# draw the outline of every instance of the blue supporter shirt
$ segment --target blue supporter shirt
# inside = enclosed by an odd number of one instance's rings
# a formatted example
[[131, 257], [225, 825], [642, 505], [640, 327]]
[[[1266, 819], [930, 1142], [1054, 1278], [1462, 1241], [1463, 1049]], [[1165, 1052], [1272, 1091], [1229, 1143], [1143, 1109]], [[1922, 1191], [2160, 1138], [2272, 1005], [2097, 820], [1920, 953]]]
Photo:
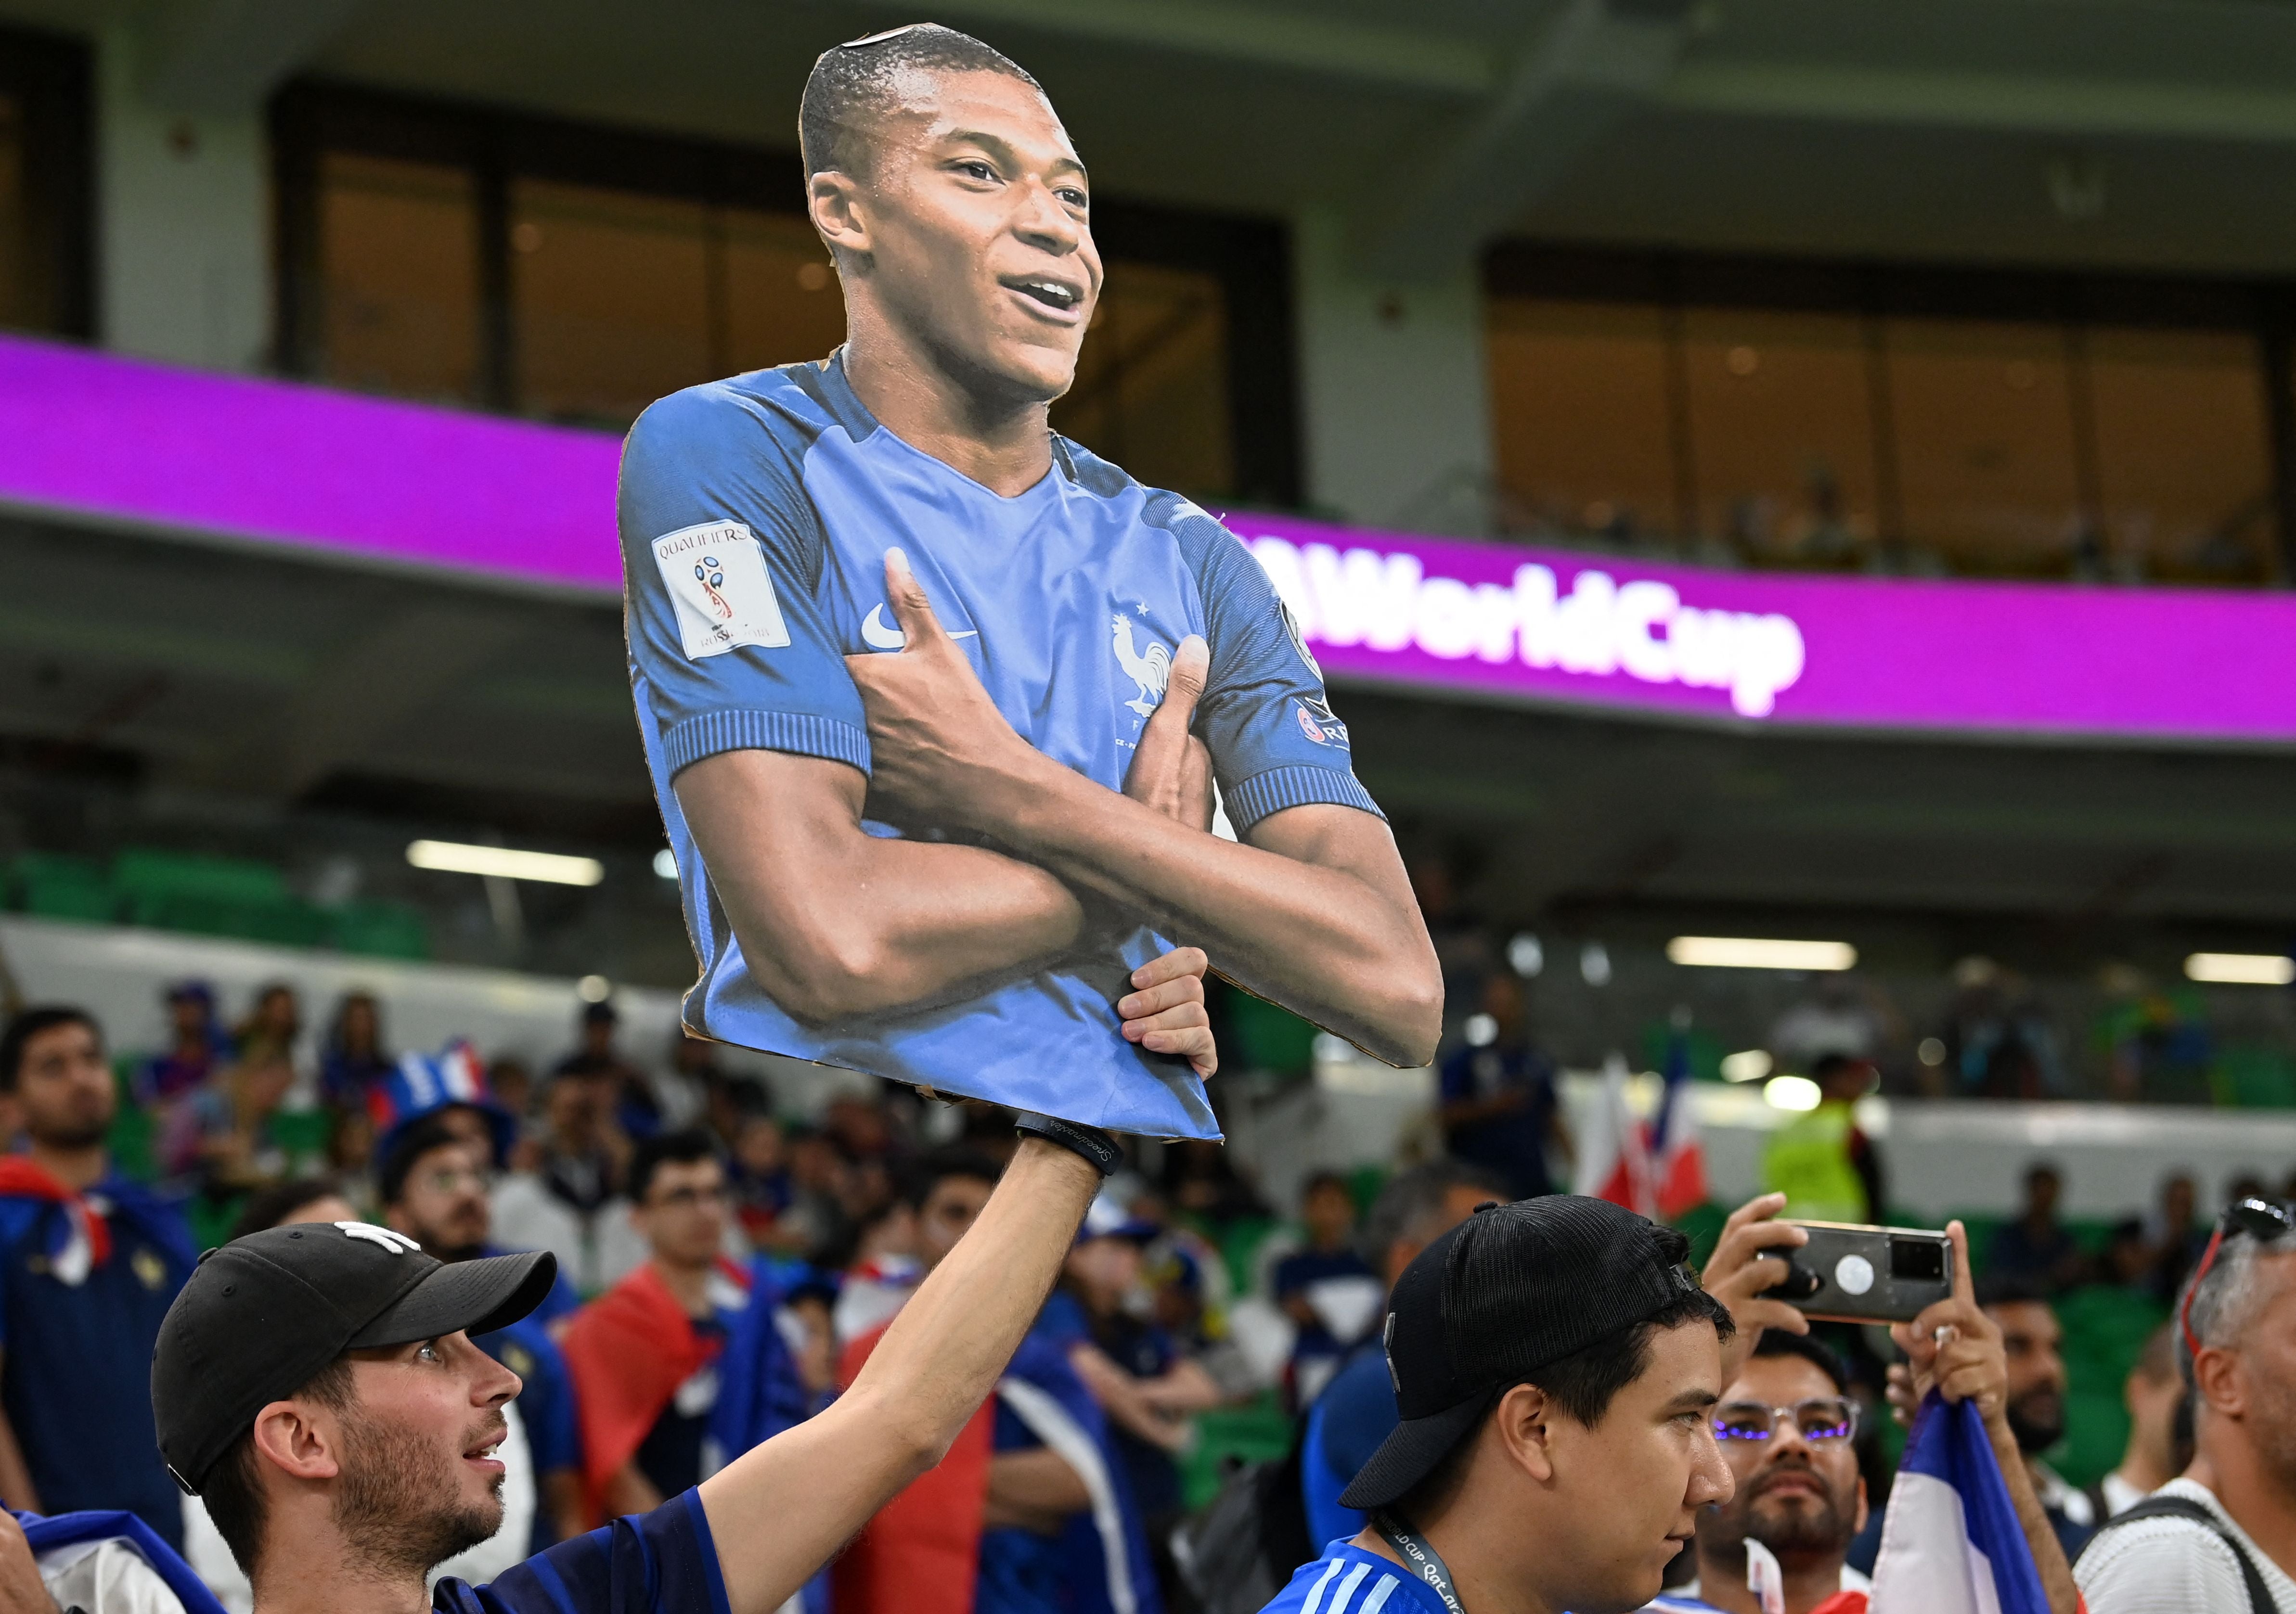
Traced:
[[[770, 749], [871, 768], [865, 711], [843, 658], [900, 648], [884, 592], [884, 551], [898, 545], [1002, 715], [1035, 748], [1112, 791], [1120, 790], [1140, 732], [1160, 697], [1172, 651], [1187, 634], [1207, 638], [1212, 664], [1194, 727], [1208, 745], [1227, 815], [1239, 833], [1288, 807], [1328, 803], [1379, 811], [1352, 774], [1346, 726], [1330, 713], [1321, 677], [1263, 571], [1235, 536], [1184, 497], [1148, 487], [1058, 436], [1050, 473], [1022, 495], [1004, 498], [882, 428], [847, 385], [840, 355], [685, 389], [655, 404], [635, 426], [624, 451], [619, 500], [630, 668], [639, 726], [702, 974], [684, 1002], [685, 1024], [701, 1035], [1128, 1132], [1216, 1138], [1217, 1122], [1187, 1063], [1123, 1042], [1113, 1009], [1131, 971], [1168, 947], [1144, 926], [1096, 935], [1045, 969], [955, 1002], [821, 1025], [800, 1022], [769, 998], [749, 970], [671, 789], [678, 770], [726, 750]], [[900, 832], [870, 819], [871, 834]]]
[[1393, 1561], [1339, 1539], [1327, 1545], [1320, 1558], [1299, 1569], [1286, 1586], [1264, 1608], [1261, 1614], [1449, 1614], [1440, 1595]]
[[1339, 1499], [1359, 1471], [1399, 1424], [1399, 1414], [1383, 1344], [1376, 1338], [1362, 1346], [1338, 1371], [1308, 1411], [1301, 1453], [1303, 1500], [1309, 1540], [1345, 1539], [1361, 1531], [1367, 1520], [1361, 1512], [1341, 1505]]
[[688, 1490], [646, 1514], [625, 1517], [524, 1561], [491, 1582], [477, 1587], [453, 1577], [441, 1579], [433, 1589], [432, 1607], [441, 1614], [731, 1614], [716, 1547], [697, 1492]]
[[[569, 1276], [566, 1267], [562, 1264], [558, 1266], [551, 1289], [527, 1320], [545, 1327], [570, 1315], [580, 1308], [583, 1302]], [[481, 1256], [491, 1257], [521, 1252], [489, 1243], [481, 1247]]]
[[1521, 1093], [1521, 1107], [1447, 1128], [1446, 1149], [1454, 1158], [1494, 1172], [1509, 1184], [1511, 1194], [1517, 1199], [1542, 1196], [1554, 1191], [1545, 1159], [1557, 1101], [1552, 1065], [1531, 1047], [1463, 1046], [1444, 1061], [1439, 1072], [1439, 1096], [1446, 1104]]
[[183, 1545], [182, 1498], [159, 1453], [150, 1401], [151, 1361], [161, 1320], [197, 1259], [180, 1207], [115, 1174], [91, 1188], [87, 1197], [110, 1204], [111, 1256], [74, 1284], [58, 1275], [73, 1263], [59, 1259], [72, 1241], [69, 1213], [63, 1205], [27, 1195], [0, 1195], [0, 1396], [43, 1506], [51, 1514], [116, 1509], [133, 1512], [176, 1550]]

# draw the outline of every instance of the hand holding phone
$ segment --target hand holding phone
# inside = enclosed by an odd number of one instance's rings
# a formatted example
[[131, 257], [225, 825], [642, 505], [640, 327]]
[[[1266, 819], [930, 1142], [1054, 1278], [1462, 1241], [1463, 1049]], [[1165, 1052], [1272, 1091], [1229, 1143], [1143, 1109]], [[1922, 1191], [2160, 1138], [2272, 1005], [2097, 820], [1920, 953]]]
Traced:
[[1954, 1293], [1955, 1246], [1944, 1231], [1820, 1222], [1781, 1224], [1802, 1229], [1808, 1239], [1794, 1255], [1785, 1276], [1768, 1292], [1811, 1318], [1849, 1322], [1906, 1322]]

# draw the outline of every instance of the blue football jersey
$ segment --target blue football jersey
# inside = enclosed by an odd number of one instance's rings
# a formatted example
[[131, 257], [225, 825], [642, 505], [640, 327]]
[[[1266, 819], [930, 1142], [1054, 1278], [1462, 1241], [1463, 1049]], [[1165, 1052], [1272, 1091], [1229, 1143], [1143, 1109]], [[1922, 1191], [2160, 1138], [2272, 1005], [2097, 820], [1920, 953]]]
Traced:
[[678, 770], [729, 749], [772, 749], [870, 767], [864, 708], [844, 658], [901, 648], [883, 586], [885, 550], [898, 546], [1006, 721], [1039, 751], [1119, 791], [1144, 725], [1160, 700], [1174, 649], [1190, 633], [1206, 637], [1212, 660], [1197, 719], [1230, 820], [1241, 834], [1269, 813], [1308, 803], [1378, 810], [1352, 773], [1346, 727], [1331, 714], [1320, 676], [1259, 565], [1233, 534], [1182, 496], [1142, 487], [1115, 467], [1055, 436], [1052, 472], [1023, 494], [1004, 498], [894, 436], [861, 406], [837, 356], [692, 388], [654, 404], [634, 427], [624, 453], [619, 496], [630, 673], [645, 754], [675, 858], [701, 977], [685, 1000], [685, 1023], [701, 1035], [1115, 1129], [1157, 1135], [1218, 1137], [1217, 1122], [1187, 1063], [1124, 1042], [1113, 1008], [1133, 971], [1172, 945], [1144, 927], [1095, 937], [1034, 974], [956, 1002], [819, 1026], [800, 1022], [775, 1004], [751, 976], [671, 789]]
[[1448, 1614], [1440, 1594], [1396, 1563], [1344, 1540], [1328, 1543], [1321, 1557], [1298, 1569], [1289, 1583], [1261, 1610], [1261, 1614]]

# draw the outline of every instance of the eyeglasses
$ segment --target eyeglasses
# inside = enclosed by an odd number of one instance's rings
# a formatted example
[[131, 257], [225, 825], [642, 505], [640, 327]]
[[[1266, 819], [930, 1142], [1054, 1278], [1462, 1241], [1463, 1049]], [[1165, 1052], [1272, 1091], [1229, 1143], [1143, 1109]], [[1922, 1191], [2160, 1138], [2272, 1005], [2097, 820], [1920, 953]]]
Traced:
[[1791, 1419], [1802, 1439], [1815, 1446], [1847, 1442], [1855, 1438], [1859, 1421], [1859, 1405], [1847, 1397], [1817, 1397], [1781, 1407], [1758, 1402], [1728, 1402], [1718, 1406], [1712, 1415], [1712, 1432], [1718, 1442], [1763, 1443], [1770, 1439], [1779, 1421]]
[[2256, 1199], [2245, 1199], [2231, 1205], [2224, 1211], [2186, 1289], [2179, 1312], [2179, 1324], [2188, 1354], [2196, 1357], [2202, 1348], [2190, 1323], [2190, 1309], [2201, 1282], [2211, 1268], [2226, 1237], [2244, 1233], [2261, 1241], [2274, 1241], [2296, 1231], [2296, 1220], [2284, 1207]]

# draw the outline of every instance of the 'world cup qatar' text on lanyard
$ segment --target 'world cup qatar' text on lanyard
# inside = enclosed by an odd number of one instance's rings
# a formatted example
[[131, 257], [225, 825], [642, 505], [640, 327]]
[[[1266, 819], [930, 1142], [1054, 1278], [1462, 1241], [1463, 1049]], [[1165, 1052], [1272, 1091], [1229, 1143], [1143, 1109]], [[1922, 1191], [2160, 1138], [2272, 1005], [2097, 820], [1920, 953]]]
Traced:
[[1406, 1564], [1441, 1598], [1449, 1614], [1465, 1614], [1445, 1562], [1430, 1544], [1395, 1514], [1382, 1512], [1374, 1515], [1373, 1526]]

